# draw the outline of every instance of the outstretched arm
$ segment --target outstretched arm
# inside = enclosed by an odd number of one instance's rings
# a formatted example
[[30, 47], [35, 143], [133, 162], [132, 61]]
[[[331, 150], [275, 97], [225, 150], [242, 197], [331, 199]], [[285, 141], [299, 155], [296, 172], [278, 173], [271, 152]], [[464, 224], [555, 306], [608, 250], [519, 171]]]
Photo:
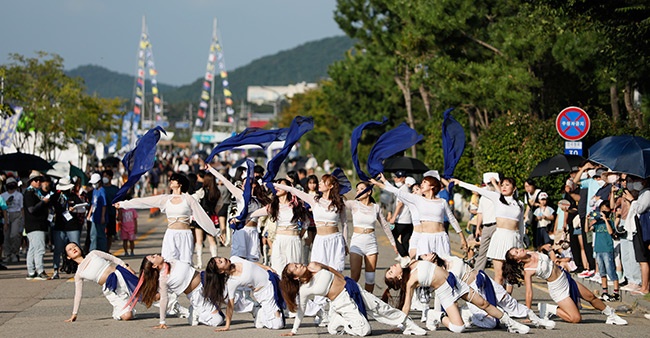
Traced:
[[207, 169], [207, 170], [211, 173], [224, 184], [224, 185], [231, 193], [235, 198], [235, 199], [239, 200], [243, 199], [243, 191], [235, 186], [234, 184], [219, 172], [210, 166], [208, 164]]
[[276, 183], [273, 184], [274, 188], [282, 190], [289, 192], [293, 195], [305, 202], [313, 206], [317, 203], [312, 195], [309, 195], [309, 194], [299, 190], [294, 187]]

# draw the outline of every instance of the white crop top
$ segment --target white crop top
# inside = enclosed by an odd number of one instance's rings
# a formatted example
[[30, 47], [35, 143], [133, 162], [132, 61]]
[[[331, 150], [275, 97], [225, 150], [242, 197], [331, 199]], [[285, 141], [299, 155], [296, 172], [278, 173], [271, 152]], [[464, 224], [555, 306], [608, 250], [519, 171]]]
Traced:
[[435, 271], [437, 266], [431, 262], [425, 261], [418, 261], [416, 267], [418, 279], [420, 286], [430, 286], [434, 279]]
[[395, 242], [394, 237], [390, 229], [390, 226], [383, 215], [380, 206], [374, 203], [368, 206], [356, 200], [354, 200], [345, 202], [346, 207], [351, 210], [353, 222], [353, 226], [365, 229], [375, 229], [375, 222], [379, 222], [387, 236], [392, 246], [395, 246]]
[[[279, 230], [300, 230], [298, 224], [292, 222], [294, 215], [293, 211], [293, 207], [289, 204], [279, 204], [278, 217], [276, 223]], [[250, 215], [250, 219], [256, 219], [259, 217], [268, 216], [270, 211], [270, 204], [269, 206], [258, 209]]]
[[97, 250], [93, 250], [85, 256], [83, 260], [79, 265], [74, 277], [75, 283], [75, 292], [73, 310], [73, 314], [77, 314], [82, 295], [83, 285], [83, 280], [89, 280], [98, 283], [106, 270], [111, 264], [123, 266], [127, 265], [120, 259], [107, 253]]
[[452, 273], [460, 279], [458, 280], [466, 281], [469, 273], [473, 270], [470, 266], [465, 263], [461, 258], [455, 256], [443, 257], [447, 264], [447, 270]]
[[[542, 253], [538, 253], [538, 264], [536, 268], [524, 268], [530, 271], [534, 270], [536, 276], [544, 280], [548, 280], [553, 272], [555, 265], [548, 256]], [[528, 252], [531, 253], [533, 252]]]
[[170, 270], [167, 282], [168, 291], [177, 295], [183, 293], [187, 289], [191, 282], [193, 278], [196, 271], [191, 265], [185, 262], [180, 261], [173, 259], [169, 261], [170, 266]]
[[246, 260], [237, 256], [232, 256], [230, 260], [232, 264], [242, 264], [242, 273], [238, 276], [229, 276], [226, 285], [229, 299], [234, 301], [236, 289], [239, 287], [248, 287], [254, 290], [258, 289], [264, 286], [268, 283], [270, 283], [268, 273], [265, 269], [254, 263]]
[[460, 182], [459, 185], [465, 189], [477, 192], [481, 195], [486, 197], [492, 201], [495, 207], [495, 217], [500, 218], [504, 218], [519, 221], [523, 216], [523, 208], [519, 201], [515, 200], [513, 196], [504, 196], [507, 204], [502, 203], [500, 199], [502, 195], [498, 192], [492, 191], [469, 184], [464, 182]]
[[303, 318], [306, 305], [308, 300], [313, 298], [315, 296], [321, 296], [326, 297], [334, 280], [334, 274], [328, 270], [322, 269], [314, 274], [309, 282], [301, 285], [299, 291], [299, 301], [300, 301], [295, 320], [293, 325], [292, 332], [296, 334]]
[[458, 222], [446, 201], [442, 198], [434, 199], [429, 199], [419, 195], [413, 194], [401, 189], [398, 189], [391, 185], [386, 184], [385, 190], [394, 194], [401, 200], [408, 205], [413, 217], [413, 211], [417, 210], [417, 215], [419, 223], [427, 221], [442, 223], [444, 223], [444, 216], [446, 215], [450, 223], [456, 232], [459, 233], [462, 231]]
[[[133, 199], [119, 202], [120, 208], [127, 209], [160, 208], [169, 218], [188, 217], [193, 217], [202, 229], [214, 236], [218, 235], [217, 231], [212, 220], [194, 198], [186, 193], [180, 195], [166, 194]], [[175, 204], [170, 201], [176, 197], [181, 197], [183, 202]]]

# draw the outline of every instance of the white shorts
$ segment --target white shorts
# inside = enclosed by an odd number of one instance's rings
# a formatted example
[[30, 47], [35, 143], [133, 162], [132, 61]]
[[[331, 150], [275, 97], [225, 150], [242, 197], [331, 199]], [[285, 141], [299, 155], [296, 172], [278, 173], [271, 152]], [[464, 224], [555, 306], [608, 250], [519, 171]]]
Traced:
[[374, 232], [365, 234], [358, 233], [354, 233], [351, 238], [349, 251], [358, 255], [363, 256], [373, 255], [378, 253], [378, 248], [376, 236]]
[[316, 235], [312, 246], [311, 261], [320, 263], [331, 267], [341, 273], [345, 267], [345, 242], [341, 233], [337, 232], [329, 235]]
[[436, 299], [445, 309], [453, 305], [457, 300], [470, 291], [469, 287], [466, 283], [459, 279], [457, 279], [457, 286], [454, 290], [446, 281], [441, 285], [435, 289], [435, 295]]
[[422, 233], [420, 232], [413, 231], [411, 236], [409, 240], [409, 251], [417, 249], [418, 243]]
[[449, 235], [444, 231], [443, 232], [429, 233], [426, 232], [420, 233], [416, 248], [416, 256], [429, 253], [435, 253], [442, 257], [447, 257], [451, 255]]
[[193, 235], [192, 230], [188, 229], [167, 229], [164, 234], [161, 252], [161, 256], [166, 260], [170, 260], [175, 259], [192, 265], [192, 256], [194, 252], [194, 247], [195, 241]]
[[565, 273], [561, 273], [559, 277], [555, 280], [551, 282], [547, 282], [549, 294], [555, 303], [558, 303], [566, 298], [570, 297], [570, 287], [569, 282]]
[[113, 311], [112, 316], [115, 320], [121, 320], [121, 316], [125, 314], [130, 312], [129, 308], [126, 306], [131, 295], [129, 290], [123, 277], [119, 270], [117, 270], [114, 272], [117, 278], [117, 286], [114, 292], [103, 288], [103, 293], [106, 298], [113, 307]]
[[231, 240], [232, 245], [231, 250], [231, 256], [238, 256], [247, 260], [255, 262], [259, 261], [260, 255], [260, 241], [258, 227], [244, 226], [242, 229], [234, 231]]
[[302, 263], [303, 259], [302, 250], [303, 252], [302, 242], [299, 236], [295, 235], [283, 235], [279, 234], [276, 235], [272, 245], [271, 260], [271, 268], [275, 270], [279, 274], [281, 274], [285, 266], [290, 263]]
[[508, 250], [512, 248], [523, 248], [523, 243], [520, 235], [518, 231], [514, 230], [510, 230], [502, 228], [496, 228], [492, 236], [487, 253], [487, 257], [492, 259], [501, 260], [505, 260], [505, 256]]
[[199, 284], [195, 289], [190, 292], [187, 296], [193, 309], [194, 314], [197, 314], [199, 323], [206, 325], [214, 327], [223, 324], [225, 319], [222, 315], [214, 305], [204, 298], [203, 293], [203, 285]]

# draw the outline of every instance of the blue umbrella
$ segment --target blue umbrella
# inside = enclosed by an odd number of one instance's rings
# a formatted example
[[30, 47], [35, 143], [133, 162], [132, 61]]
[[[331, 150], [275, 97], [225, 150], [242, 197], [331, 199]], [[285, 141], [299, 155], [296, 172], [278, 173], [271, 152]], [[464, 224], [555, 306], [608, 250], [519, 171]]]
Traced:
[[650, 176], [650, 141], [642, 137], [627, 135], [611, 136], [602, 139], [589, 148], [589, 156], [588, 160], [604, 165], [613, 171], [629, 174], [644, 178]]

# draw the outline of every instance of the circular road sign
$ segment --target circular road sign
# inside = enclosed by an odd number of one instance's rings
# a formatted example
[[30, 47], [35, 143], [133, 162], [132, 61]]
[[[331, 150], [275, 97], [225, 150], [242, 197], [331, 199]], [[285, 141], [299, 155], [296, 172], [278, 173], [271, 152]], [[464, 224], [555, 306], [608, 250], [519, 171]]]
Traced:
[[561, 137], [569, 141], [576, 141], [582, 139], [588, 133], [590, 126], [590, 120], [588, 114], [581, 108], [572, 106], [564, 109], [558, 114], [556, 121], [556, 128]]

